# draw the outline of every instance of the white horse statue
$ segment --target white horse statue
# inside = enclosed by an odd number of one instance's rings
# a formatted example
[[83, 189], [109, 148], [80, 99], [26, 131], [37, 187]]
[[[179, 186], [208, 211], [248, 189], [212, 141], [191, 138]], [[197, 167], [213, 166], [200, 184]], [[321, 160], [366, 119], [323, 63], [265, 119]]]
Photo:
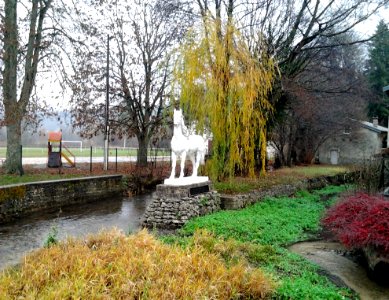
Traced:
[[[204, 163], [204, 159], [207, 147], [207, 139], [200, 135], [190, 134], [186, 126], [185, 125], [181, 109], [178, 110], [174, 110], [174, 115], [173, 120], [174, 125], [173, 136], [171, 142], [171, 146], [172, 152], [171, 156], [172, 160], [172, 171], [169, 179], [165, 180], [165, 184], [169, 184], [174, 182], [174, 180], [179, 181], [175, 183], [183, 182], [184, 174], [184, 169], [186, 157], [189, 157], [192, 163], [193, 170], [191, 178], [191, 183], [208, 180], [208, 177], [197, 177], [199, 165]], [[178, 157], [181, 162], [181, 168], [179, 178], [175, 180], [175, 171], [177, 159]]]

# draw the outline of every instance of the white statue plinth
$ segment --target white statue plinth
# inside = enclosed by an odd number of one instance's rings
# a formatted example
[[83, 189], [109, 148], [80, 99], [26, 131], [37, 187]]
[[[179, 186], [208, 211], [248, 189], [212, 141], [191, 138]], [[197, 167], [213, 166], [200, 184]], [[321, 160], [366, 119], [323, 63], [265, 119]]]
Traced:
[[209, 180], [208, 176], [188, 176], [190, 177], [173, 178], [169, 178], [164, 180], [164, 184], [166, 185], [175, 186], [182, 186], [200, 183], [208, 182]]

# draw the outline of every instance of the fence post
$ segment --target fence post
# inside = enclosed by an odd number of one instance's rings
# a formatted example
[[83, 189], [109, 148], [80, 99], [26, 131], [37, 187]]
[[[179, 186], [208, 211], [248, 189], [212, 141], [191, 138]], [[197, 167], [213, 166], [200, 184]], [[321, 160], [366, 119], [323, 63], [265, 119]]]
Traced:
[[19, 171], [21, 177], [22, 175], [23, 177], [24, 173], [22, 160], [23, 156], [23, 147], [24, 146], [20, 145], [20, 167]]
[[93, 149], [92, 151], [92, 146], [90, 146], [90, 173], [92, 173], [92, 155], [93, 151], [92, 153]]

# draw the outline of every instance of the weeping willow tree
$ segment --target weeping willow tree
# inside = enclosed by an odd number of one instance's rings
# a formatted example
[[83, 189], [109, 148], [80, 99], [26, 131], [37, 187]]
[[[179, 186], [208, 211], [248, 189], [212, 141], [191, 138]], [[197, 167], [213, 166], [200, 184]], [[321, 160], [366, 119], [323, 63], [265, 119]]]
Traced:
[[268, 119], [273, 109], [268, 97], [271, 90], [275, 72], [274, 62], [265, 55], [265, 51], [259, 50], [254, 54], [250, 51], [247, 44], [237, 29], [233, 26], [231, 20], [224, 25], [219, 21], [213, 21], [205, 19], [201, 30], [190, 34], [182, 47], [179, 61], [177, 65], [175, 74], [180, 92], [180, 104], [189, 117], [196, 121], [198, 129], [207, 128], [212, 132], [212, 155], [210, 171], [209, 175], [213, 178], [221, 179], [239, 174], [246, 175], [253, 177], [255, 173], [255, 149], [259, 149], [262, 172], [265, 172], [266, 142], [266, 128]]

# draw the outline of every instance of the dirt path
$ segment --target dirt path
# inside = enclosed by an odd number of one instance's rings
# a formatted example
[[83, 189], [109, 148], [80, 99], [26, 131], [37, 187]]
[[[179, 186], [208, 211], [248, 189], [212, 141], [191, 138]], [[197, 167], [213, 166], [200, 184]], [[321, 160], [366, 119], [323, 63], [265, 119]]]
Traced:
[[310, 261], [318, 265], [331, 274], [341, 279], [345, 284], [358, 293], [361, 299], [389, 300], [389, 288], [380, 286], [368, 278], [365, 269], [354, 262], [338, 253], [344, 252], [343, 246], [338, 243], [321, 241], [316, 241], [314, 242], [303, 242], [292, 245], [288, 250], [301, 255]]

